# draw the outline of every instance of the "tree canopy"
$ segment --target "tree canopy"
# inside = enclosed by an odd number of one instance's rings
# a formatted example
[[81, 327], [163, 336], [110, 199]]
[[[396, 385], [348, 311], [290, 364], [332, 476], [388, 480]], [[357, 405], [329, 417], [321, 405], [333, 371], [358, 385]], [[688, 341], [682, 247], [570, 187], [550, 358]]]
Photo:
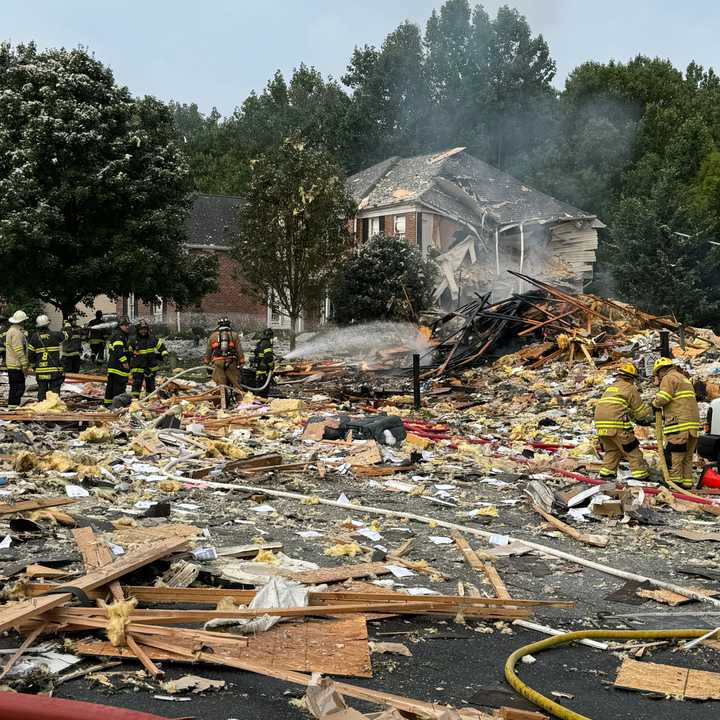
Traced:
[[424, 260], [418, 248], [411, 246], [403, 239], [379, 234], [363, 244], [356, 253], [350, 253], [341, 265], [332, 285], [330, 296], [333, 307], [333, 318], [340, 324], [378, 320], [416, 320], [419, 313], [432, 305], [437, 269], [432, 260]]
[[214, 265], [211, 258], [190, 256], [182, 245], [190, 188], [186, 163], [177, 145], [172, 115], [168, 107], [153, 98], [134, 99], [126, 89], [115, 84], [111, 71], [82, 49], [40, 51], [32, 44], [13, 47], [5, 43], [0, 48], [0, 266], [11, 270], [3, 275], [4, 291], [11, 295], [24, 292], [54, 305], [67, 317], [81, 300], [91, 303], [96, 294], [123, 295], [132, 292], [145, 301], [163, 297], [183, 305], [214, 288]]
[[233, 253], [241, 265], [243, 275], [252, 285], [251, 291], [262, 304], [268, 302], [289, 316], [293, 341], [298, 321], [304, 309], [319, 305], [350, 239], [348, 223], [356, 208], [345, 186], [344, 174], [330, 154], [309, 144], [298, 134], [294, 134], [272, 149], [259, 155], [251, 164], [249, 181], [245, 196], [246, 203], [238, 214], [237, 234], [233, 241]]

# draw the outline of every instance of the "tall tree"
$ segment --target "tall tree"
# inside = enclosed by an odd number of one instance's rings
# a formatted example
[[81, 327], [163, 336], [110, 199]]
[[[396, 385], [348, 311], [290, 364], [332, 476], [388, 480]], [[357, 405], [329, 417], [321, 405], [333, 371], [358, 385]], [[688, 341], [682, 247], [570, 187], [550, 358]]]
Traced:
[[349, 220], [355, 212], [355, 206], [346, 188], [342, 171], [330, 154], [306, 143], [299, 134], [295, 134], [253, 160], [246, 196], [247, 203], [239, 213], [237, 235], [234, 239], [233, 253], [241, 264], [243, 274], [253, 287], [251, 291], [260, 302], [265, 303], [269, 300], [290, 317], [291, 341], [293, 346], [298, 321], [303, 310], [319, 302], [349, 242]]
[[424, 52], [419, 27], [405, 21], [385, 39], [380, 50], [367, 46], [356, 49], [342, 81], [354, 91], [349, 116], [354, 141], [351, 146], [350, 169], [358, 169], [397, 153], [410, 155], [425, 151], [428, 140], [428, 122], [432, 113], [431, 100], [424, 70]]
[[247, 177], [244, 147], [234, 141], [223, 118], [215, 107], [207, 116], [200, 112], [196, 104], [176, 104], [171, 104], [177, 130], [178, 142], [188, 161], [193, 188], [200, 192], [232, 195], [242, 191]]
[[532, 37], [528, 21], [516, 10], [502, 5], [492, 25], [492, 33], [489, 48], [489, 67], [491, 94], [490, 111], [490, 130], [494, 143], [492, 162], [499, 167], [508, 167], [512, 157], [534, 146], [545, 133], [545, 129], [549, 120], [550, 106], [556, 95], [551, 83], [556, 71], [556, 66], [550, 55], [549, 47], [542, 35]]
[[82, 49], [38, 51], [33, 44], [14, 47], [4, 43], [0, 48], [0, 263], [7, 270], [3, 276], [8, 294], [25, 291], [57, 307], [67, 317], [81, 300], [91, 303], [96, 294], [123, 295], [132, 292], [145, 301], [163, 297], [183, 305], [198, 298], [214, 286], [214, 264], [211, 258], [191, 256], [183, 247], [189, 188], [187, 167], [175, 141], [175, 128], [169, 108], [153, 98], [133, 99], [126, 88], [116, 86], [111, 71]]

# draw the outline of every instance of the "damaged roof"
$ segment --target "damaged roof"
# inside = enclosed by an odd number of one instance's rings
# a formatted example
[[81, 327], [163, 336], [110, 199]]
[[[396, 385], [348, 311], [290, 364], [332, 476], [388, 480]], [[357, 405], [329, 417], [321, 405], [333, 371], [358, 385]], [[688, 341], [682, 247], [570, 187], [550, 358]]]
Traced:
[[193, 196], [191, 209], [186, 223], [187, 231], [187, 244], [192, 247], [225, 247], [230, 244], [232, 228], [235, 224], [237, 211], [246, 203], [242, 198], [235, 196], [211, 195], [198, 193]]
[[501, 226], [530, 221], [543, 222], [578, 219], [595, 219], [594, 215], [532, 188], [510, 175], [474, 157], [461, 146], [442, 152], [407, 158], [392, 157], [348, 178], [348, 186], [360, 210], [388, 207], [412, 202], [424, 205], [438, 212], [460, 217], [463, 221], [480, 225], [483, 217]]

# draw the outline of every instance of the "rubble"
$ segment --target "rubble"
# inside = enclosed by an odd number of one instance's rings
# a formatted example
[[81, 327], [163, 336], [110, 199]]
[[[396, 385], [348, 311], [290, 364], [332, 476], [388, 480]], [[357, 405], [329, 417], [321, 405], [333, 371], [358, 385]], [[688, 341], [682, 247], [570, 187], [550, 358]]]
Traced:
[[[496, 305], [483, 298], [436, 323], [434, 359], [424, 370], [421, 408], [416, 411], [406, 356], [396, 352], [374, 372], [340, 361], [281, 363], [270, 400], [247, 394], [225, 407], [206, 378], [172, 378], [155, 396], [109, 412], [97, 410], [97, 378], [86, 375], [35, 412], [27, 406], [0, 415], [0, 564], [2, 587], [0, 630], [7, 631], [2, 684], [25, 692], [60, 684], [80, 667], [121, 660], [123, 671], [106, 679], [123, 705], [121, 686], [141, 667], [144, 676], [132, 693], [202, 702], [202, 693], [234, 696], [247, 671], [309, 692], [304, 705], [319, 718], [365, 717], [366, 708], [350, 709], [343, 698], [376, 704], [387, 718], [407, 716], [446, 718], [522, 717], [523, 707], [501, 709], [453, 679], [455, 646], [471, 641], [501, 681], [505, 657], [522, 643], [575, 629], [627, 627], [622, 604], [643, 602], [660, 614], [662, 627], [677, 627], [688, 607], [716, 613], [720, 497], [710, 488], [682, 494], [623, 474], [616, 483], [596, 479], [600, 463], [591, 422], [593, 406], [621, 360], [631, 359], [645, 369], [659, 352], [661, 331], [670, 330], [670, 348], [695, 380], [711, 388], [720, 374], [720, 340], [709, 332], [685, 327], [686, 348], [681, 348], [678, 324], [599, 297], [571, 295], [522, 275], [536, 290]], [[643, 644], [642, 655], [590, 638], [579, 648], [587, 666], [601, 652], [629, 688], [627, 662], [648, 666], [647, 658], [667, 660], [677, 640]], [[394, 684], [390, 672], [411, 674], [434, 643], [451, 630], [466, 639], [448, 641], [448, 659], [435, 685]], [[584, 699], [569, 673], [546, 691], [576, 709]], [[652, 469], [659, 467], [652, 429], [637, 428]], [[683, 656], [696, 663], [715, 651], [708, 640], [690, 646]], [[546, 658], [533, 652], [521, 675], [536, 679]], [[373, 690], [357, 681], [313, 680], [312, 673], [373, 681]], [[203, 675], [222, 667], [234, 669], [233, 682]], [[175, 664], [193, 662], [192, 675], [180, 676]], [[698, 637], [712, 632], [718, 620], [711, 614]], [[61, 668], [57, 654], [75, 659]], [[80, 675], [67, 685], [89, 682]]]

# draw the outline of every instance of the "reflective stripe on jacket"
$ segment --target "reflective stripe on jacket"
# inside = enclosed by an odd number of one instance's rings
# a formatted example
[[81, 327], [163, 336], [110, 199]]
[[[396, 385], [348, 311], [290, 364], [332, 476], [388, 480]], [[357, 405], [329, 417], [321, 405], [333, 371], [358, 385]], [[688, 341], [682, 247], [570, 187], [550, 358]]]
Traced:
[[108, 373], [127, 378], [130, 371], [123, 366], [129, 363], [128, 335], [117, 328], [111, 337], [108, 343]]
[[156, 338], [151, 333], [146, 336], [138, 335], [129, 343], [129, 350], [131, 357], [131, 373], [158, 373], [160, 362], [169, 354], [162, 339]]
[[28, 360], [35, 370], [36, 378], [40, 380], [46, 380], [62, 374], [63, 370], [60, 358], [60, 347], [67, 337], [67, 333], [46, 330], [42, 331], [36, 331], [32, 334], [28, 343]]
[[29, 363], [27, 353], [27, 338], [23, 329], [18, 325], [11, 325], [7, 332], [5, 341], [6, 351], [6, 366], [10, 369], [20, 369], [28, 367]]
[[675, 433], [688, 432], [693, 436], [697, 436], [700, 426], [699, 409], [692, 383], [677, 368], [671, 368], [662, 378], [659, 389], [653, 401], [653, 406], [663, 410], [663, 428], [666, 435]]
[[256, 366], [256, 373], [259, 375], [267, 374], [274, 369], [274, 353], [272, 343], [266, 338], [262, 338], [257, 344], [254, 351], [254, 358]]
[[644, 403], [636, 386], [631, 382], [619, 376], [605, 391], [602, 397], [598, 400], [595, 408], [594, 423], [598, 435], [613, 435], [622, 430], [627, 431], [632, 430], [633, 421], [645, 418], [650, 415], [650, 408]]

